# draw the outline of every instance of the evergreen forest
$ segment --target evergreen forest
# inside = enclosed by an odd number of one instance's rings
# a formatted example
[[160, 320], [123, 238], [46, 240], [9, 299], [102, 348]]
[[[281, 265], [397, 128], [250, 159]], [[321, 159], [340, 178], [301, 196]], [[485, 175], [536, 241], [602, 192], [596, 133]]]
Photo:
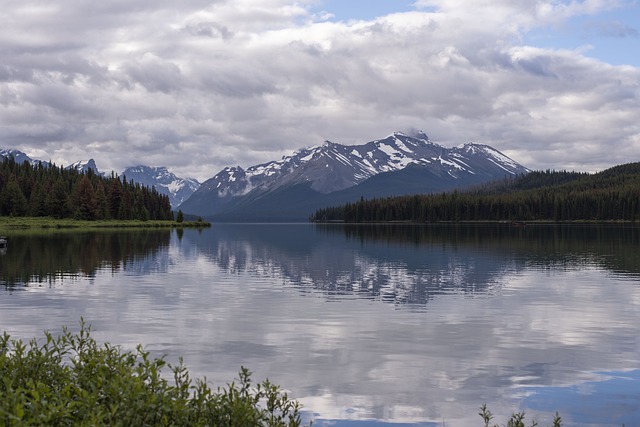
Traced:
[[555, 222], [570, 221], [640, 221], [640, 163], [631, 163], [614, 167], [595, 174], [561, 171], [537, 171], [497, 181], [465, 191], [456, 191], [437, 194], [402, 196], [358, 201], [341, 206], [319, 209], [309, 219], [316, 222], [341, 221], [352, 223], [401, 221], [410, 222], [511, 221], [551, 221]]
[[116, 174], [106, 177], [95, 174], [92, 170], [82, 172], [40, 162], [34, 165], [28, 162], [18, 163], [12, 158], [5, 158], [0, 165], [0, 216], [71, 218], [85, 220], [173, 220], [173, 215], [168, 197], [159, 193], [153, 188], [149, 188], [133, 182], [127, 182], [124, 176], [120, 179]]

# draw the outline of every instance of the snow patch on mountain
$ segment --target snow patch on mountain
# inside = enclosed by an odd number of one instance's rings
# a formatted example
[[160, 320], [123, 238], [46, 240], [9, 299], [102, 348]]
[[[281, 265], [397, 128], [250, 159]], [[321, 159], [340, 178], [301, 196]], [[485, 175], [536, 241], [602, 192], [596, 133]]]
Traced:
[[328, 194], [351, 188], [381, 173], [401, 171], [412, 165], [426, 168], [435, 176], [446, 176], [455, 181], [464, 176], [466, 183], [470, 179], [477, 181], [495, 179], [503, 176], [503, 172], [512, 175], [530, 171], [498, 151], [486, 145], [471, 143], [452, 148], [447, 148], [432, 142], [424, 132], [419, 131], [409, 135], [397, 131], [385, 138], [360, 145], [347, 146], [328, 141], [319, 146], [298, 149], [290, 156], [284, 156], [279, 160], [249, 167], [245, 170], [239, 166], [225, 168], [203, 184], [193, 197], [199, 201], [186, 201], [185, 210], [192, 204], [209, 204], [214, 207], [245, 198], [257, 199], [275, 190], [291, 188], [302, 183], [320, 194]]
[[90, 169], [94, 174], [104, 175], [98, 169], [94, 159], [87, 160], [79, 160], [64, 168], [67, 169], [75, 170], [82, 173], [82, 172], [87, 173]]
[[[0, 149], [0, 157], [5, 158], [13, 158], [16, 162], [21, 164], [25, 161], [35, 166], [41, 161], [30, 158], [26, 153], [16, 149]], [[48, 162], [41, 162], [44, 164], [48, 165]]]
[[154, 167], [142, 165], [137, 165], [124, 170], [121, 175], [125, 178], [149, 187], [154, 187], [159, 193], [167, 195], [171, 204], [174, 208], [178, 206], [187, 199], [201, 186], [197, 180], [189, 178], [179, 178], [165, 167]]

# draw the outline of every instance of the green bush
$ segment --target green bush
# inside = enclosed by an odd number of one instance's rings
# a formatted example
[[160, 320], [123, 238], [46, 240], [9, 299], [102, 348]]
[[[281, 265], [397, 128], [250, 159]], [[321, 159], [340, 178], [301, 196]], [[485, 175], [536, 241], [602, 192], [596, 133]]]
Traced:
[[[266, 380], [252, 387], [249, 369], [241, 368], [238, 383], [233, 382], [214, 391], [202, 380], [192, 381], [181, 359], [178, 366], [171, 366], [162, 358], [150, 358], [149, 353], [140, 346], [133, 352], [123, 352], [119, 347], [108, 344], [99, 345], [90, 335], [90, 328], [82, 320], [80, 332], [73, 334], [65, 328], [59, 337], [45, 331], [45, 337], [40, 343], [34, 338], [27, 345], [19, 340], [11, 340], [6, 331], [0, 339], [0, 425], [65, 426], [73, 425], [110, 426], [257, 426], [296, 427], [302, 425], [299, 402], [290, 399], [280, 388]], [[169, 381], [161, 374], [165, 366], [173, 372], [173, 382]]]
[[[505, 426], [506, 427], [526, 427], [525, 421], [525, 412], [520, 412], [512, 415]], [[488, 410], [486, 404], [480, 408], [479, 416], [480, 415], [484, 422], [484, 427], [492, 427], [490, 424], [494, 417], [490, 410]], [[562, 427], [562, 422], [561, 418], [556, 411], [553, 422], [553, 427]], [[539, 423], [532, 421], [529, 427], [537, 427]], [[500, 427], [498, 424], [494, 424], [493, 427]]]

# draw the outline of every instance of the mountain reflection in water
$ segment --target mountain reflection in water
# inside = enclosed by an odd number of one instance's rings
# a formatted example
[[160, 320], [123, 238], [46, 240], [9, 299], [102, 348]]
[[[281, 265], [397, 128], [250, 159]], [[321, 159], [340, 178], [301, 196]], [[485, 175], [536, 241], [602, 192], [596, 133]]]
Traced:
[[454, 293], [486, 293], [503, 282], [506, 275], [520, 272], [530, 268], [555, 269], [579, 269], [588, 265], [621, 273], [628, 279], [640, 276], [640, 229], [634, 226], [552, 225], [531, 225], [527, 227], [512, 227], [507, 224], [475, 225], [450, 225], [420, 226], [404, 224], [339, 225], [317, 224], [312, 227], [272, 224], [268, 225], [228, 225], [212, 230], [213, 239], [194, 241], [210, 260], [229, 273], [243, 272], [285, 278], [289, 285], [305, 290], [319, 292], [327, 297], [351, 295], [360, 298], [375, 299], [400, 305], [424, 305], [436, 295]]
[[0, 326], [16, 337], [31, 338], [45, 329], [55, 331], [63, 325], [75, 326], [82, 315], [94, 328], [96, 337], [133, 349], [138, 342], [174, 363], [182, 355], [194, 378], [206, 376], [215, 386], [233, 380], [242, 364], [250, 368], [258, 379], [269, 378], [303, 403], [317, 426], [439, 426], [443, 424], [465, 427], [479, 425], [478, 408], [486, 402], [502, 425], [510, 412], [524, 410], [542, 425], [549, 425], [556, 409], [567, 426], [640, 425], [640, 334], [640, 254], [639, 227], [630, 225], [530, 225], [512, 228], [509, 224], [455, 225], [213, 224], [212, 229], [150, 232], [78, 233], [10, 236], [9, 251], [0, 257], [5, 292], [0, 292]]

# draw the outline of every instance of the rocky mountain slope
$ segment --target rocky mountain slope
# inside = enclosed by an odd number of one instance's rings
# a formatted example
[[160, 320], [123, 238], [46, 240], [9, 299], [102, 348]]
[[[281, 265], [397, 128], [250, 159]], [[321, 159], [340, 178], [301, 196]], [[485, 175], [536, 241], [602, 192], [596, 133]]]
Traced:
[[167, 167], [154, 167], [139, 165], [133, 167], [129, 167], [122, 172], [121, 176], [125, 176], [127, 180], [132, 180], [146, 186], [154, 186], [158, 192], [168, 195], [172, 206], [175, 207], [179, 205], [187, 199], [199, 188], [200, 184], [197, 180], [189, 178], [180, 178], [168, 171]]
[[225, 168], [206, 182], [187, 200], [180, 207], [184, 212], [222, 220], [304, 220], [317, 208], [364, 198], [417, 193], [426, 193], [466, 187], [509, 176], [528, 173], [528, 169], [488, 145], [471, 143], [451, 148], [447, 148], [432, 142], [422, 131], [410, 136], [398, 132], [383, 139], [372, 141], [362, 145], [346, 146], [327, 141], [321, 146], [302, 149], [282, 159], [244, 169], [238, 166]]

